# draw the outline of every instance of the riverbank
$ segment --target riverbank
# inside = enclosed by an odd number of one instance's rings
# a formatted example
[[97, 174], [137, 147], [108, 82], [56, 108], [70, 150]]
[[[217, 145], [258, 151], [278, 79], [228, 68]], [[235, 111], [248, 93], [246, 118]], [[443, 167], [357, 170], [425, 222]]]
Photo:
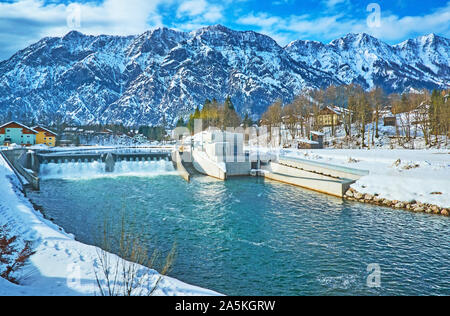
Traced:
[[373, 195], [368, 193], [367, 194], [363, 194], [359, 192], [352, 188], [350, 188], [346, 193], [344, 197], [347, 200], [376, 205], [385, 207], [389, 207], [397, 209], [402, 209], [418, 213], [423, 213], [439, 215], [445, 216], [449, 216], [449, 208], [442, 208], [436, 205], [414, 201], [407, 201], [391, 200], [382, 198], [377, 194]]
[[[0, 225], [6, 225], [12, 234], [17, 235], [21, 241], [31, 241], [35, 254], [31, 257], [28, 265], [23, 269], [18, 277], [21, 284], [17, 285], [0, 278], [0, 295], [47, 295], [51, 296], [68, 295], [99, 295], [96, 283], [95, 269], [99, 263], [98, 248], [81, 243], [75, 240], [73, 235], [65, 233], [62, 228], [45, 219], [39, 211], [35, 210], [30, 202], [19, 189], [20, 185], [16, 177], [4, 160], [0, 156], [0, 186], [2, 193], [0, 200]], [[199, 295], [218, 295], [215, 292], [190, 285], [169, 277], [163, 276], [154, 294], [158, 296]], [[160, 277], [157, 271], [139, 265], [139, 274], [145, 277], [147, 282], [142, 285], [143, 289], [151, 288]], [[121, 258], [111, 254], [110, 259], [113, 263]], [[105, 280], [100, 274], [100, 282]]]
[[363, 177], [354, 183], [346, 194], [346, 198], [351, 200], [413, 211], [444, 215], [448, 215], [450, 204], [450, 155], [448, 151], [442, 150], [352, 150], [326, 149], [324, 150], [290, 150], [284, 153], [288, 156], [299, 157], [310, 160], [324, 162], [357, 169], [368, 170], [370, 174]]
[[448, 150], [385, 150], [381, 149], [367, 150], [326, 149], [318, 150], [275, 149], [261, 149], [263, 151], [287, 158], [291, 157], [341, 166], [354, 169], [368, 170], [369, 174], [360, 178], [351, 187], [345, 198], [350, 200], [425, 213], [447, 215], [450, 208], [450, 155]]

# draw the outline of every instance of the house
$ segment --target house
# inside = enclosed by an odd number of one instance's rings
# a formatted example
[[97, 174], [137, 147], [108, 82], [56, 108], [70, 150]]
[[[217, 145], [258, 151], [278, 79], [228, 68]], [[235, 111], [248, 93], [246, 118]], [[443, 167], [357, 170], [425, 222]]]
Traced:
[[396, 122], [397, 120], [395, 116], [387, 116], [383, 118], [384, 122], [384, 126], [391, 126], [395, 127], [396, 126]]
[[39, 133], [33, 129], [28, 127], [24, 125], [13, 121], [0, 126], [0, 144], [3, 144], [7, 146], [14, 143], [18, 145], [31, 146], [36, 144], [36, 135]]
[[311, 131], [310, 134], [310, 139], [311, 141], [315, 141], [319, 143], [321, 149], [322, 147], [323, 149], [323, 145], [324, 133], [315, 131]]
[[298, 149], [322, 149], [320, 148], [319, 147], [319, 143], [315, 141], [311, 141], [311, 140], [304, 138], [305, 139], [301, 138], [303, 139], [298, 140]]
[[36, 144], [42, 144], [46, 145], [50, 147], [55, 147], [56, 145], [56, 137], [58, 136], [56, 133], [41, 126], [36, 126], [32, 129], [38, 132], [36, 136]]
[[62, 131], [66, 134], [76, 134], [78, 132], [78, 128], [76, 127], [67, 127]]
[[326, 127], [327, 126], [336, 126], [340, 125], [342, 121], [341, 121], [344, 109], [338, 107], [334, 107], [328, 106], [319, 111], [317, 118], [317, 121], [318, 125]]
[[310, 138], [308, 139], [300, 139], [298, 142], [298, 149], [322, 149], [324, 148], [323, 143], [324, 138], [324, 134], [320, 132], [312, 131], [310, 133]]

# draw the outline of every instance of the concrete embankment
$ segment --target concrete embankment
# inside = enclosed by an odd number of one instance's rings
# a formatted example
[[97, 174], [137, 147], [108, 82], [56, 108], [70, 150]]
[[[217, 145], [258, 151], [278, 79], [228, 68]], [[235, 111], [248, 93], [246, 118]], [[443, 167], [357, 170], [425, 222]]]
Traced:
[[34, 190], [40, 190], [40, 182], [39, 178], [34, 170], [38, 168], [37, 160], [34, 152], [27, 152], [27, 150], [21, 149], [16, 150], [12, 150], [2, 151], [1, 154], [2, 156], [11, 168], [16, 174], [24, 187], [29, 186]]
[[345, 179], [322, 174], [317, 172], [309, 171], [279, 163], [271, 162], [267, 165], [262, 167], [264, 177], [273, 180], [301, 187], [323, 193], [339, 197], [343, 197], [346, 192], [355, 181], [350, 179]]
[[369, 174], [368, 171], [342, 167], [325, 163], [311, 161], [289, 157], [279, 157], [275, 162], [273, 161], [263, 166], [262, 167], [264, 177], [273, 180], [293, 185], [339, 197], [344, 197], [350, 186], [363, 176]]

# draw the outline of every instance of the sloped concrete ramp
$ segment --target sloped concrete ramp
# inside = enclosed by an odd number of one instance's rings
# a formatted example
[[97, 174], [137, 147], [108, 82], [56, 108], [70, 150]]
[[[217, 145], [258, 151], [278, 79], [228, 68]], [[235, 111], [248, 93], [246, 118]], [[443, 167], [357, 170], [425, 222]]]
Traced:
[[368, 174], [368, 171], [345, 168], [331, 165], [299, 160], [282, 158], [276, 162], [272, 162], [262, 167], [264, 177], [273, 180], [293, 185], [339, 197], [343, 197], [350, 186], [363, 176]]

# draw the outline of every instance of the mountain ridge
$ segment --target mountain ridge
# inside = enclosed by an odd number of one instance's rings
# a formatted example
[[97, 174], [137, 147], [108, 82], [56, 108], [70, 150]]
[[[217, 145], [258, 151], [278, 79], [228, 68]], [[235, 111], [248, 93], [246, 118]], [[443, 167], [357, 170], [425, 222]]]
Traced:
[[186, 116], [207, 98], [223, 100], [229, 95], [239, 112], [259, 116], [276, 98], [287, 102], [306, 89], [324, 88], [332, 84], [336, 85], [354, 83], [368, 89], [376, 85], [384, 88], [389, 92], [399, 92], [411, 89], [450, 87], [450, 40], [433, 34], [408, 40], [396, 45], [389, 45], [367, 34], [348, 34], [327, 44], [321, 42], [297, 40], [283, 47], [269, 36], [252, 31], [236, 31], [220, 25], [213, 25], [190, 32], [184, 32], [162, 27], [134, 36], [85, 35], [74, 30], [61, 37], [46, 37], [13, 55], [10, 59], [0, 62], [0, 120], [17, 119], [51, 124], [64, 121], [71, 124], [112, 123], [134, 126], [144, 124], [156, 125], [164, 120], [173, 123], [181, 116]]

